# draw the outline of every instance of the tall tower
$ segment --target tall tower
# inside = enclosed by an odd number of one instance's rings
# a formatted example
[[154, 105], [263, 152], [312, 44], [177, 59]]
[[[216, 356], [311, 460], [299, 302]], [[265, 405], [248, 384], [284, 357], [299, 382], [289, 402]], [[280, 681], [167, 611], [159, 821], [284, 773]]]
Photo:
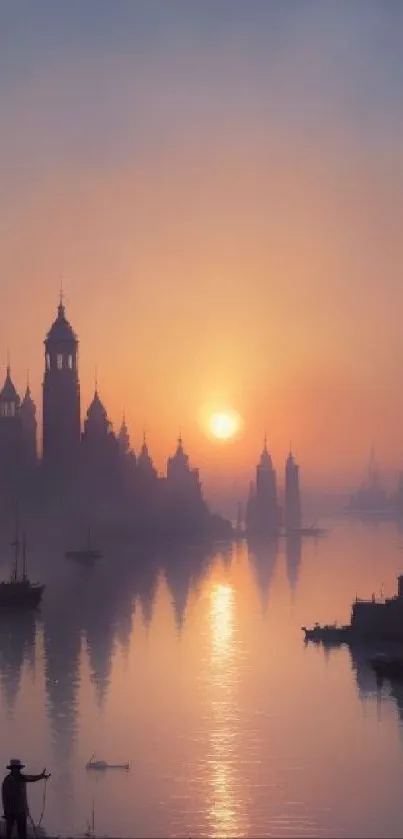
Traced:
[[22, 444], [22, 455], [25, 468], [30, 469], [34, 468], [37, 464], [37, 432], [36, 409], [35, 404], [32, 398], [29, 384], [27, 384], [26, 391], [20, 409]]
[[80, 444], [80, 390], [78, 372], [78, 339], [66, 317], [62, 294], [61, 296], [57, 316], [45, 339], [45, 369], [43, 385], [43, 460], [45, 467], [52, 471], [63, 471], [76, 463]]
[[6, 376], [4, 385], [0, 392], [0, 480], [3, 487], [9, 492], [14, 493], [18, 491], [20, 478], [21, 458], [21, 424], [20, 409], [21, 401], [11, 378], [10, 366], [7, 364]]
[[281, 523], [281, 511], [278, 502], [276, 473], [273, 465], [272, 460], [267, 448], [267, 441], [265, 436], [264, 444], [259, 463], [256, 468], [256, 481], [255, 486], [252, 485], [248, 503], [247, 514], [247, 529], [251, 532], [259, 533], [263, 535], [274, 535], [277, 533]]
[[299, 477], [299, 468], [290, 450], [286, 461], [285, 472], [285, 526], [287, 531], [298, 531], [301, 527], [301, 507]]

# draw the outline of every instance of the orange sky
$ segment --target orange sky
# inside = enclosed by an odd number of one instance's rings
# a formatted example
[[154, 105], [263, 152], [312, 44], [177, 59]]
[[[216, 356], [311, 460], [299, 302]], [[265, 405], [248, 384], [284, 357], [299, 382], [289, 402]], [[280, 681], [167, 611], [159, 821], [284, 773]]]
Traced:
[[[268, 51], [262, 31], [270, 38], [271, 13], [252, 1], [247, 21], [238, 2], [227, 21], [223, 3], [220, 21], [209, 2], [205, 19], [174, 4], [168, 21], [161, 4], [134, 4], [118, 11], [112, 3], [94, 31], [85, 27], [78, 8], [60, 25], [48, 13], [43, 30], [28, 14], [24, 30], [10, 11], [8, 70], [0, 88], [4, 124], [0, 145], [2, 203], [0, 208], [1, 330], [4, 364], [9, 346], [14, 382], [23, 390], [28, 367], [35, 398], [40, 405], [44, 335], [55, 314], [61, 277], [65, 288], [67, 314], [79, 336], [83, 409], [92, 395], [96, 366], [100, 393], [116, 428], [124, 409], [136, 450], [145, 424], [157, 466], [162, 469], [180, 428], [192, 460], [211, 481], [245, 481], [254, 467], [265, 429], [276, 466], [281, 470], [291, 440], [308, 486], [348, 484], [359, 479], [372, 443], [386, 468], [399, 468], [403, 460], [401, 361], [402, 354], [403, 194], [401, 123], [395, 77], [383, 78], [384, 90], [373, 85], [379, 56], [369, 49], [382, 21], [374, 16], [363, 19], [359, 36], [354, 15], [345, 19], [335, 11], [314, 17], [316, 30], [312, 35], [308, 18], [284, 16], [281, 45]], [[218, 446], [205, 437], [198, 421], [201, 406], [208, 401], [235, 408], [244, 418], [244, 433], [236, 443]], [[137, 28], [147, 22], [147, 44], [140, 42]], [[210, 23], [214, 38], [205, 36]]]

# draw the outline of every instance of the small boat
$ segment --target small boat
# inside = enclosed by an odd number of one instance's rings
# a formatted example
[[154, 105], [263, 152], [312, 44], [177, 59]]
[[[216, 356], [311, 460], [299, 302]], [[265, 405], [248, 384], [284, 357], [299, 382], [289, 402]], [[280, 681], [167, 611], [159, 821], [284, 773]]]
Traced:
[[95, 561], [102, 558], [102, 551], [91, 546], [91, 537], [90, 530], [88, 530], [88, 539], [86, 547], [82, 549], [70, 550], [66, 551], [65, 556], [68, 559], [73, 559], [83, 565], [90, 566], [94, 565]]
[[[18, 508], [17, 508], [15, 537], [12, 543], [12, 547], [14, 547], [14, 558], [11, 579], [7, 581], [0, 582], [0, 609], [16, 610], [38, 608], [46, 586], [37, 582], [31, 582], [28, 577], [27, 573], [26, 550], [27, 546], [25, 533], [23, 534], [22, 543], [20, 538]], [[20, 558], [20, 550], [22, 546], [22, 555]], [[20, 559], [22, 560], [20, 569]]]
[[332, 624], [322, 625], [316, 623], [312, 628], [302, 627], [302, 630], [305, 634], [305, 640], [320, 643], [343, 643], [349, 640], [351, 629], [350, 625], [346, 625], [338, 626], [336, 623]]
[[380, 679], [384, 678], [398, 680], [403, 680], [403, 657], [395, 655], [395, 656], [384, 653], [380, 653], [370, 658], [369, 663], [370, 665]]
[[86, 764], [86, 769], [91, 770], [104, 771], [110, 769], [120, 769], [129, 770], [130, 766], [129, 762], [121, 764], [115, 764], [109, 763], [103, 760], [95, 760], [95, 755], [93, 754], [90, 759]]
[[293, 536], [308, 537], [317, 538], [326, 535], [328, 529], [313, 525], [309, 525], [305, 526], [301, 526], [300, 528], [288, 528], [284, 531], [286, 536]]

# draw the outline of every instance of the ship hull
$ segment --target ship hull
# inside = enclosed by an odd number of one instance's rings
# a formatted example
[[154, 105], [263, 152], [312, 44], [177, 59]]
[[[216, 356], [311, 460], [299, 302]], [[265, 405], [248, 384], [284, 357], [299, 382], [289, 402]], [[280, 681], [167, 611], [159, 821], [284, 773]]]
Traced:
[[38, 585], [32, 584], [27, 581], [13, 581], [11, 582], [4, 582], [0, 583], [0, 609], [38, 608], [45, 589], [45, 585]]
[[331, 644], [344, 643], [350, 640], [351, 636], [351, 626], [343, 626], [339, 627], [335, 626], [315, 626], [311, 628], [301, 627], [305, 634], [305, 640], [324, 644], [328, 643]]

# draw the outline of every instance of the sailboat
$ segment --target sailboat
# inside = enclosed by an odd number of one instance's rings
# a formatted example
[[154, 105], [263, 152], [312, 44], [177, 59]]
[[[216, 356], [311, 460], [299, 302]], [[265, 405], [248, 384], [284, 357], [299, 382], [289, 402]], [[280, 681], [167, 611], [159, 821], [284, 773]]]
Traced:
[[93, 565], [96, 560], [101, 558], [102, 554], [100, 550], [92, 547], [90, 529], [88, 529], [88, 536], [87, 545], [84, 549], [69, 550], [65, 553], [66, 558], [75, 560], [81, 564], [86, 565]]
[[[26, 555], [27, 546], [25, 532], [23, 535], [21, 544], [19, 528], [19, 517], [17, 508], [16, 523], [16, 530], [15, 537], [11, 545], [14, 549], [14, 557], [11, 578], [10, 580], [0, 582], [0, 609], [6, 609], [35, 608], [39, 606], [41, 600], [46, 586], [37, 582], [31, 582], [28, 577]], [[22, 557], [20, 553], [22, 547]], [[22, 561], [20, 569], [20, 559]]]

